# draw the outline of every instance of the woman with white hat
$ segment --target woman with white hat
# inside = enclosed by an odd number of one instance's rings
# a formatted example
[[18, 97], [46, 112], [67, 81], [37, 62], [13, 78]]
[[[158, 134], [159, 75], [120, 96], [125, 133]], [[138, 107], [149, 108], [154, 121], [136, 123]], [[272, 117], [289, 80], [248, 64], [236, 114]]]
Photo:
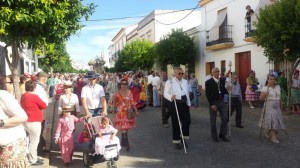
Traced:
[[62, 114], [62, 110], [64, 106], [69, 105], [67, 106], [71, 106], [72, 110], [72, 115], [77, 116], [79, 116], [80, 112], [80, 108], [79, 104], [78, 97], [76, 94], [72, 93], [73, 83], [69, 81], [65, 81], [63, 84], [64, 94], [60, 96], [59, 100], [58, 109], [58, 114]]

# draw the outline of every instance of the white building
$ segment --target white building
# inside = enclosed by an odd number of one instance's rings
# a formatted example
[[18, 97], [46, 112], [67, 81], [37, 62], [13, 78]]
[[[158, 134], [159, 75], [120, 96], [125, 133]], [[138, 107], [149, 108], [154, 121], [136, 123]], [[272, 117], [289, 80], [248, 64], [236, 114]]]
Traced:
[[112, 40], [112, 44], [109, 47], [109, 65], [113, 68], [118, 57], [118, 52], [122, 50], [124, 47], [127, 41], [127, 34], [128, 34], [137, 27], [137, 24], [133, 24], [135, 25], [129, 25], [131, 26], [124, 27], [116, 34]]
[[[119, 44], [124, 44], [124, 38], [128, 42], [132, 41], [135, 39], [143, 39], [148, 40], [154, 43], [159, 42], [161, 38], [171, 32], [172, 29], [177, 29], [181, 28], [185, 31], [193, 28], [200, 25], [201, 21], [200, 20], [200, 10], [154, 10], [140, 21], [137, 26], [130, 31], [125, 34], [125, 30], [128, 30], [128, 27], [121, 29], [113, 39], [113, 43], [110, 47], [112, 58], [117, 58], [116, 52], [121, 50], [124, 46]], [[156, 65], [155, 70], [159, 71], [160, 67]], [[123, 37], [127, 34], [126, 38]], [[122, 43], [121, 41], [122, 38]]]
[[[261, 84], [265, 82], [267, 74], [269, 73], [269, 67], [274, 65], [269, 65], [267, 57], [264, 56], [263, 52], [263, 48], [258, 47], [252, 38], [245, 38], [246, 32], [245, 24], [246, 6], [249, 4], [256, 14], [259, 12], [259, 8], [270, 3], [270, 0], [235, 1], [229, 0], [202, 0], [199, 2], [201, 13], [200, 40], [201, 40], [200, 47], [200, 65], [198, 70], [201, 76], [197, 76], [201, 85], [205, 83], [204, 79], [206, 75], [208, 75], [213, 67], [218, 67], [221, 71], [226, 73], [230, 69], [229, 62], [232, 63], [231, 71], [237, 72], [239, 75], [239, 79], [242, 86], [242, 92], [244, 93], [246, 85], [246, 79], [251, 69], [252, 70], [256, 71], [256, 76]], [[251, 21], [255, 20], [254, 15]]]
[[[27, 47], [24, 47], [20, 53], [20, 59], [18, 65], [19, 76], [20, 75], [26, 73], [33, 74], [31, 73], [36, 72], [35, 60], [34, 55], [31, 49], [27, 49]], [[12, 74], [9, 68], [7, 61], [5, 57], [5, 52], [6, 52], [3, 46], [5, 46], [5, 43], [1, 42], [0, 43], [0, 74], [6, 75], [10, 75]], [[7, 51], [9, 56], [9, 59], [12, 52], [11, 47], [7, 47]]]

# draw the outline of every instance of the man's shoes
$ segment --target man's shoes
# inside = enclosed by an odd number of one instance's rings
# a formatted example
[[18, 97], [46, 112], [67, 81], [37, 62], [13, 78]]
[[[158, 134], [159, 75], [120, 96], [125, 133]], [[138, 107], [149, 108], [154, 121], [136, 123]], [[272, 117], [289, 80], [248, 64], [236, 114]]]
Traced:
[[215, 137], [213, 138], [212, 138], [214, 142], [218, 143], [219, 141], [220, 140], [216, 137]]
[[183, 149], [182, 148], [182, 144], [180, 143], [175, 143], [174, 145], [177, 150]]
[[[184, 140], [184, 144], [187, 149], [188, 147], [188, 145], [187, 140]], [[183, 141], [181, 139], [181, 143], [183, 147]]]
[[241, 125], [236, 125], [237, 128], [245, 128]]
[[219, 136], [219, 138], [225, 142], [230, 142], [230, 138], [229, 140], [226, 136]]
[[31, 166], [39, 166], [44, 164], [42, 161], [38, 160], [34, 163], [31, 163]]

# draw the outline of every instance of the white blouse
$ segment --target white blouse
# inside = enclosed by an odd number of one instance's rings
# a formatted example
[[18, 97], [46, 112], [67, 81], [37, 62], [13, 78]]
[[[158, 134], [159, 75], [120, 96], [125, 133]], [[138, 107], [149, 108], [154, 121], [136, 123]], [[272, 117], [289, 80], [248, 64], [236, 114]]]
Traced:
[[69, 99], [66, 95], [66, 94], [61, 95], [59, 99], [58, 112], [58, 114], [62, 114], [62, 110], [65, 105], [69, 105], [75, 108], [74, 110], [76, 110], [76, 112], [80, 112], [79, 102], [78, 97], [76, 94], [71, 93], [71, 95]]
[[[11, 116], [16, 116], [21, 117], [26, 119], [28, 118], [26, 113], [22, 108], [13, 95], [8, 92], [4, 90], [0, 90], [0, 119], [6, 119], [10, 117]], [[5, 145], [16, 140], [20, 138], [24, 138], [26, 137], [26, 133], [24, 128], [22, 124], [20, 124], [17, 126], [8, 128], [4, 128], [0, 127], [0, 145]]]
[[261, 90], [261, 92], [265, 92], [265, 93], [269, 92], [269, 94], [267, 100], [280, 100], [281, 96], [281, 90], [279, 85], [276, 85], [274, 89], [272, 87], [264, 86]]

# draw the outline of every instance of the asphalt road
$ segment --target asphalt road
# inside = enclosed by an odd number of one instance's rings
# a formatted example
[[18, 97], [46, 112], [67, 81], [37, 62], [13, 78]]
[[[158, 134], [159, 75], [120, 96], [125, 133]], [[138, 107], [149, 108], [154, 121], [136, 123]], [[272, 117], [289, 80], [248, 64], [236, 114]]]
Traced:
[[[296, 115], [284, 116], [284, 121], [288, 134], [279, 131], [279, 138], [280, 144], [272, 144], [269, 139], [264, 138], [260, 140], [259, 135], [260, 129], [258, 126], [259, 117], [262, 110], [261, 106], [254, 109], [250, 109], [247, 104], [243, 104], [243, 121], [244, 129], [236, 128], [234, 122], [232, 122], [232, 131], [231, 142], [227, 143], [223, 142], [216, 143], [211, 140], [210, 135], [210, 128], [207, 101], [202, 97], [200, 100], [200, 107], [191, 109], [192, 122], [190, 130], [190, 140], [188, 141], [189, 147], [186, 154], [181, 150], [175, 149], [172, 143], [171, 127], [165, 128], [162, 126], [160, 108], [148, 107], [141, 112], [141, 116], [137, 120], [137, 126], [129, 132], [129, 140], [131, 145], [131, 149], [128, 153], [124, 148], [120, 152], [120, 158], [117, 162], [118, 168], [213, 168], [286, 168], [296, 168], [300, 167], [299, 157], [300, 151], [300, 145], [299, 141], [300, 137], [300, 115]], [[77, 137], [78, 133], [83, 130], [83, 124], [76, 125], [76, 134], [75, 138], [76, 146], [73, 161], [70, 167], [75, 168], [83, 168], [82, 151], [88, 149], [87, 144], [77, 144]], [[49, 158], [49, 167], [64, 167], [59, 151], [59, 147], [51, 141], [51, 150]], [[106, 167], [106, 163], [104, 159], [100, 162], [92, 167], [99, 168]], [[58, 118], [57, 111], [54, 107], [54, 131]], [[43, 167], [48, 167], [46, 163]], [[233, 121], [235, 116], [232, 116]], [[52, 131], [52, 138], [54, 134]]]

